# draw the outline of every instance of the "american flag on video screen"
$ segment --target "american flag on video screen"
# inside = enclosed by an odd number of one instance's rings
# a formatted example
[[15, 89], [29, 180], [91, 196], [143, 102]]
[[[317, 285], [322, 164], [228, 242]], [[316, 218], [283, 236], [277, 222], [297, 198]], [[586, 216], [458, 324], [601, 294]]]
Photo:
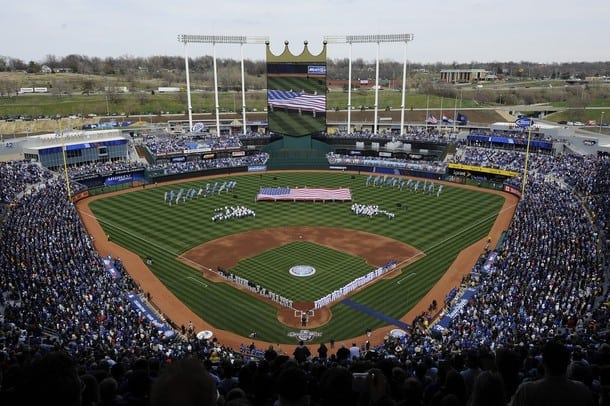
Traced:
[[257, 196], [257, 200], [270, 200], [274, 201], [281, 200], [299, 200], [303, 201], [314, 200], [319, 200], [350, 201], [352, 198], [350, 188], [331, 189], [317, 188], [299, 188], [277, 187], [270, 187], [268, 188], [261, 188]]
[[326, 106], [325, 95], [309, 94], [291, 91], [275, 90], [268, 90], [268, 104], [275, 108], [299, 109], [307, 111], [325, 112]]

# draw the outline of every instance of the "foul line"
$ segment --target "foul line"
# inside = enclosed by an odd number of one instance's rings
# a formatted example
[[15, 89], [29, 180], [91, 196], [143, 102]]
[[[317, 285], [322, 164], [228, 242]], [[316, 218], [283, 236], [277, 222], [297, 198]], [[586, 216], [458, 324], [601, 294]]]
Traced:
[[416, 276], [418, 274], [416, 273], [411, 273], [407, 275], [403, 278], [402, 278], [398, 281], [395, 283], [400, 284], [403, 280], [407, 279], [412, 276]]
[[108, 221], [103, 218], [94, 216], [93, 214], [82, 212], [81, 214], [92, 218], [96, 220], [100, 225], [104, 224], [114, 228], [126, 234], [151, 246], [155, 247], [159, 250], [174, 256], [178, 258], [179, 254], [173, 252], [164, 247], [146, 239], [141, 236], [129, 231], [124, 228], [119, 226], [112, 222]]
[[202, 264], [196, 262], [180, 254], [173, 252], [166, 248], [146, 239], [139, 235], [125, 229], [125, 228], [118, 226], [112, 222], [108, 221], [103, 218], [97, 217], [90, 213], [82, 212], [82, 215], [85, 215], [94, 219], [101, 225], [104, 224], [113, 227], [118, 230], [134, 238], [151, 246], [155, 247], [159, 250], [164, 252], [183, 262], [189, 262], [192, 264], [191, 267], [202, 268], [207, 271], [214, 272], [212, 269]]
[[499, 215], [505, 211], [512, 209], [515, 205], [511, 206], [506, 208], [507, 209], [500, 210], [497, 214], [493, 214], [488, 216], [484, 218], [480, 221], [476, 223], [473, 223], [470, 227], [465, 228], [451, 236], [433, 245], [427, 249], [423, 250], [423, 252], [427, 252], [433, 250], [431, 249], [437, 248], [441, 245], [447, 242], [477, 226], [493, 218], [497, 218]]
[[[433, 245], [421, 251], [417, 254], [406, 259], [398, 263], [397, 266], [413, 260], [413, 259], [426, 253], [440, 246], [464, 233], [493, 218], [496, 218], [505, 211], [511, 210], [517, 205], [515, 204], [502, 209], [497, 214], [493, 214], [481, 219], [481, 221], [474, 223], [470, 226], [459, 231], [453, 235], [445, 239], [440, 241]], [[403, 278], [396, 282], [398, 284], [407, 277]]]
[[188, 277], [185, 279], [188, 279], [193, 280], [193, 281], [198, 283], [204, 287], [205, 288], [209, 287], [207, 286], [209, 285], [193, 277]]

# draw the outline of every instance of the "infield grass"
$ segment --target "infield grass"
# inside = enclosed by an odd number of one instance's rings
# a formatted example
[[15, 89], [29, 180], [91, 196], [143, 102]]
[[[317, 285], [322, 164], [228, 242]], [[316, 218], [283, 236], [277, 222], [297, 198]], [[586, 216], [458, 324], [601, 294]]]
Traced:
[[[287, 244], [239, 262], [237, 266], [231, 270], [235, 274], [258, 284], [274, 292], [282, 292], [283, 296], [294, 301], [314, 301], [344, 286], [353, 280], [370, 272], [372, 268], [362, 258], [358, 258], [315, 243], [299, 241]], [[308, 265], [314, 267], [316, 272], [308, 277], [295, 277], [288, 272], [293, 265]]]
[[[203, 278], [200, 272], [178, 261], [176, 257], [191, 248], [222, 236], [260, 228], [291, 226], [321, 226], [360, 230], [393, 238], [411, 245], [425, 253], [425, 257], [402, 270], [396, 278], [382, 280], [354, 295], [351, 299], [394, 318], [399, 318], [424, 296], [449, 267], [459, 252], [487, 235], [504, 201], [502, 196], [445, 185], [440, 196], [384, 187], [365, 186], [366, 174], [302, 172], [279, 172], [194, 180], [189, 182], [144, 189], [91, 202], [91, 209], [113, 241], [144, 257], [151, 256], [154, 260], [151, 270], [181, 300], [212, 325], [246, 336], [256, 330], [258, 338], [271, 342], [295, 342], [287, 334], [294, 329], [277, 322], [275, 308], [225, 283], [213, 283]], [[384, 216], [371, 218], [353, 215], [350, 203], [290, 202], [255, 202], [255, 196], [261, 186], [320, 187], [334, 188], [350, 187], [354, 203], [378, 204], [382, 209], [396, 214], [391, 221]], [[338, 302], [332, 307], [333, 317], [329, 323], [315, 330], [323, 334], [317, 341], [339, 340], [361, 335], [365, 328], [378, 328], [386, 323]], [[164, 192], [201, 187], [234, 179], [238, 184], [232, 192], [187, 201], [171, 207], [164, 203]], [[293, 298], [290, 292], [296, 278], [276, 278], [270, 269], [282, 261], [279, 254], [273, 250], [250, 259], [261, 263], [256, 272], [280, 294]], [[216, 207], [243, 205], [255, 211], [256, 217], [219, 222], [211, 222]], [[308, 253], [308, 258], [335, 258], [336, 263], [327, 266], [339, 266], [344, 254], [326, 251], [326, 246]], [[244, 259], [238, 269], [249, 261]]]

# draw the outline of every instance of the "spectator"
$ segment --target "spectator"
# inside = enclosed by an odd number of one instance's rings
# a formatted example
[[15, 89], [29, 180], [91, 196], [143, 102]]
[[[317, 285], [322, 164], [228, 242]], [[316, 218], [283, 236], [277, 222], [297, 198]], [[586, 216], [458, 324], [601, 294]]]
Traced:
[[295, 349], [293, 353], [294, 359], [295, 359], [297, 363], [301, 364], [308, 360], [311, 355], [310, 351], [307, 346], [305, 346], [303, 341], [301, 340], [298, 345]]
[[187, 358], [177, 361], [164, 369], [152, 388], [151, 397], [151, 406], [212, 406], [217, 404], [218, 393], [214, 382], [199, 360], [191, 358]]
[[544, 377], [538, 381], [524, 383], [518, 388], [513, 400], [512, 406], [544, 405], [552, 405], [556, 406], [567, 405], [595, 405], [593, 396], [590, 390], [581, 382], [571, 380], [567, 378], [567, 370], [570, 360], [570, 354], [568, 349], [563, 344], [556, 341], [550, 341], [545, 344], [542, 356], [542, 362], [544, 369]]
[[19, 389], [20, 397], [24, 404], [33, 405], [40, 405], [45, 404], [56, 405], [77, 406], [81, 404], [81, 393], [85, 388], [83, 383], [79, 378], [74, 360], [65, 353], [57, 352], [51, 352], [46, 354], [41, 358], [33, 362], [25, 371], [25, 375]]
[[472, 390], [472, 394], [470, 398], [470, 406], [504, 406], [507, 404], [502, 377], [498, 373], [490, 371], [482, 371], [476, 376]]

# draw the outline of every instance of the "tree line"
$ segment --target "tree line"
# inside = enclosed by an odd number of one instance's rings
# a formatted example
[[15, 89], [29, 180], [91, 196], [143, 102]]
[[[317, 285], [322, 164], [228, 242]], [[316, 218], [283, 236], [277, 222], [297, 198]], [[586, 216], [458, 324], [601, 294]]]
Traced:
[[[48, 55], [40, 61], [24, 61], [18, 58], [0, 57], [0, 72], [22, 71], [29, 73], [41, 73], [43, 65], [55, 71], [64, 69], [73, 73], [103, 75], [119, 75], [136, 74], [152, 78], [162, 79], [171, 82], [177, 81], [171, 74], [178, 75], [182, 81], [185, 69], [184, 58], [180, 56], [159, 56], [141, 57], [127, 56], [103, 58], [72, 54], [63, 57]], [[536, 79], [560, 79], [610, 76], [610, 61], [550, 63], [546, 64], [523, 61], [493, 62], [483, 62], [474, 61], [467, 63], [447, 63], [439, 62], [426, 64], [409, 62], [409, 73], [424, 72], [437, 73], [444, 69], [484, 69], [501, 77]], [[375, 62], [358, 58], [352, 60], [352, 78], [370, 79], [374, 75]], [[326, 60], [328, 76], [337, 79], [348, 79], [348, 58]], [[212, 70], [213, 60], [211, 55], [189, 58], [190, 73], [209, 74]], [[402, 79], [402, 62], [384, 60], [380, 65], [380, 77], [388, 79]], [[266, 70], [265, 61], [245, 59], [244, 63], [247, 74], [255, 77], [264, 75]], [[218, 58], [217, 63], [220, 77], [220, 71], [240, 72], [240, 60]]]

